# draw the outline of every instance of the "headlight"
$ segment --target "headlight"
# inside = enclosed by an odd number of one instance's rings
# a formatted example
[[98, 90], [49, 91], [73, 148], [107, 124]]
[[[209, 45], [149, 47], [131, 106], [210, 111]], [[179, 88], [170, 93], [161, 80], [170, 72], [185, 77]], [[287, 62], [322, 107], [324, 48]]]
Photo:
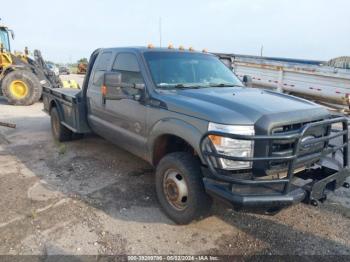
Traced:
[[[233, 139], [225, 137], [214, 135], [210, 135], [209, 138], [214, 145], [217, 151], [222, 154], [229, 156], [242, 157], [253, 157], [254, 145], [254, 141], [250, 140], [243, 140]], [[208, 131], [215, 131], [227, 133], [231, 134], [248, 135], [255, 135], [254, 126], [241, 126], [225, 125], [213, 123], [209, 123]], [[244, 169], [248, 169], [252, 167], [252, 161], [234, 161], [220, 158], [220, 162], [223, 169], [230, 170]]]

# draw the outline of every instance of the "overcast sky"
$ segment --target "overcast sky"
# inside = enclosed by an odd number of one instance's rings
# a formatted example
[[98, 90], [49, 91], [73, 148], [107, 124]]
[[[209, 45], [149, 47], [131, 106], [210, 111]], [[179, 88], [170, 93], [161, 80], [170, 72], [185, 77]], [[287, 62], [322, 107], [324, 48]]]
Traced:
[[346, 0], [213, 0], [176, 0], [172, 1], [160, 0], [139, 1], [129, 0], [102, 0], [98, 1], [84, 0], [61, 0], [57, 1], [39, 0], [22, 1], [12, 0], [1, 4], [1, 10], [14, 10], [14, 12], [1, 12], [2, 21], [15, 31], [16, 37], [12, 44], [13, 49], [22, 51], [26, 45], [31, 49], [40, 49], [46, 59], [58, 62], [73, 62], [82, 57], [88, 57], [93, 50], [100, 47], [132, 46], [147, 45], [149, 42], [159, 46], [159, 16], [162, 20], [162, 42], [164, 47], [171, 43], [177, 46], [182, 45], [200, 50], [205, 48], [210, 51], [257, 55], [261, 52], [259, 47], [264, 46], [264, 56], [270, 56], [326, 60], [339, 56], [350, 55], [350, 1]]

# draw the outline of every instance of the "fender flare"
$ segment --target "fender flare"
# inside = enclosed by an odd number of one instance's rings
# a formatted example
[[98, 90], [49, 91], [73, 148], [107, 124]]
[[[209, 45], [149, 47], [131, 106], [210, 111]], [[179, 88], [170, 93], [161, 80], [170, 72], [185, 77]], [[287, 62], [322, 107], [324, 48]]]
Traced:
[[56, 107], [61, 121], [62, 123], [64, 120], [64, 118], [63, 109], [59, 101], [55, 99], [51, 99], [49, 103], [49, 115], [51, 115], [51, 111], [53, 107]]
[[200, 141], [203, 135], [199, 129], [185, 121], [173, 118], [167, 118], [159, 121], [154, 124], [149, 134], [149, 138], [147, 142], [147, 147], [149, 154], [150, 152], [150, 157], [149, 161], [154, 164], [154, 153], [153, 155], [155, 143], [158, 138], [163, 135], [173, 135], [178, 137], [182, 139], [191, 145], [200, 158], [202, 163], [205, 163], [201, 153], [200, 146]]

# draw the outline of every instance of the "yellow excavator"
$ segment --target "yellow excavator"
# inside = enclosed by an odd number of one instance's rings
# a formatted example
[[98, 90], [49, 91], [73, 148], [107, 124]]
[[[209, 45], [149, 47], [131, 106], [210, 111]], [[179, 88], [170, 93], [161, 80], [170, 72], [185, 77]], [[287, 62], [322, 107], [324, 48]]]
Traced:
[[48, 67], [42, 57], [40, 51], [34, 49], [34, 59], [29, 56], [28, 48], [25, 48], [23, 53], [16, 52], [12, 54], [10, 46], [10, 35], [14, 40], [14, 32], [6, 26], [0, 24], [0, 96], [2, 95], [7, 99], [10, 104], [17, 105], [30, 105], [36, 102], [41, 98], [42, 92], [42, 87], [62, 88], [63, 87], [80, 88], [75, 81], [67, 81], [63, 84], [59, 77], [52, 72]]

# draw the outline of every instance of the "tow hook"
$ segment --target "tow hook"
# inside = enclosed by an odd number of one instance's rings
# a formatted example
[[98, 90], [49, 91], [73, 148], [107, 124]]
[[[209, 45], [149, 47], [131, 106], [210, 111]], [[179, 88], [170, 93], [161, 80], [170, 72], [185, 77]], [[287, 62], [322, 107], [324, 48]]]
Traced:
[[343, 187], [348, 188], [350, 188], [350, 184], [347, 182], [346, 181], [343, 185]]

